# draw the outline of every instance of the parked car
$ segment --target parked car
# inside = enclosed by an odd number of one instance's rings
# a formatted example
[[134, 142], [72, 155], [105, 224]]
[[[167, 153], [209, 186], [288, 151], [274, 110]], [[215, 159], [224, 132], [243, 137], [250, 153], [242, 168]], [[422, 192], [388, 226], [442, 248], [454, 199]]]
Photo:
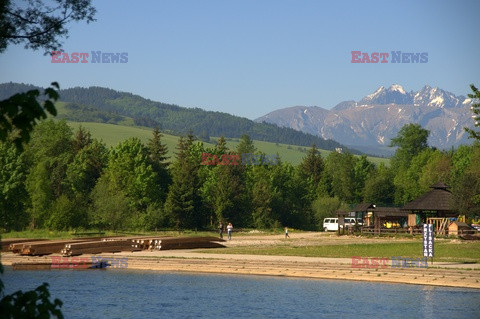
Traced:
[[345, 218], [345, 225], [348, 226], [355, 226], [356, 224], [361, 226], [362, 224], [363, 226], [363, 222], [361, 218], [358, 218], [356, 219], [352, 217], [353, 218], [347, 218], [349, 217]]

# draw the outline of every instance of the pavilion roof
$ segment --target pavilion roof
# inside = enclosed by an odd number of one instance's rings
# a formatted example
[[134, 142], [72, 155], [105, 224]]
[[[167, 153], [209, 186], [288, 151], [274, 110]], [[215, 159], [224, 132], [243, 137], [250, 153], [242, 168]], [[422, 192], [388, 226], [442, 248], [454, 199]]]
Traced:
[[368, 210], [369, 209], [374, 207], [373, 203], [358, 203], [354, 209], [355, 212], [363, 212]]
[[420, 211], [454, 211], [451, 207], [452, 197], [453, 197], [452, 193], [448, 190], [448, 186], [440, 182], [431, 186], [432, 190], [406, 204], [401, 210]]

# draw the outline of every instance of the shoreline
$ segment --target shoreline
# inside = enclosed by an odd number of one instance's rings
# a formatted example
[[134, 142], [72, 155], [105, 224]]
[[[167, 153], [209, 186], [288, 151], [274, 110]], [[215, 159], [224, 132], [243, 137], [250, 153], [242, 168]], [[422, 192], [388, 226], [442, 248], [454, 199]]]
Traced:
[[[352, 268], [351, 258], [335, 258], [253, 255], [220, 254], [200, 253], [190, 250], [178, 250], [174, 251], [160, 251], [124, 252], [112, 254], [90, 255], [84, 255], [77, 257], [79, 259], [62, 259], [75, 268], [75, 260], [89, 258], [127, 258], [127, 266], [123, 269], [147, 270], [167, 272], [200, 273], [242, 275], [254, 275], [314, 279], [328, 279], [358, 281], [377, 283], [399, 283], [432, 286], [480, 289], [480, 264], [466, 264], [439, 262], [427, 268], [393, 268], [389, 265], [385, 267], [369, 268]], [[52, 257], [59, 258], [59, 254], [37, 257], [21, 256], [10, 253], [1, 253], [1, 263], [6, 266], [11, 266], [16, 263], [34, 264], [39, 263], [52, 263]], [[113, 264], [113, 268], [107, 268], [111, 271], [117, 270]]]

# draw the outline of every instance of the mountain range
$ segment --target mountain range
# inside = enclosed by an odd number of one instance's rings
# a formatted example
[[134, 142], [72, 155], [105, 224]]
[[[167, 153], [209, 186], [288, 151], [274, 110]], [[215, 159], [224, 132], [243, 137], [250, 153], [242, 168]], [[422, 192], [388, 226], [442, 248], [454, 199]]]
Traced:
[[270, 123], [331, 139], [354, 148], [376, 154], [381, 154], [390, 143], [391, 138], [395, 137], [403, 125], [410, 123], [417, 123], [430, 131], [428, 144], [441, 149], [447, 149], [453, 146], [471, 143], [463, 127], [473, 127], [472, 114], [470, 110], [472, 100], [463, 96], [456, 96], [449, 92], [436, 87], [425, 86], [417, 92], [406, 92], [401, 85], [395, 84], [387, 88], [381, 86], [374, 92], [358, 101], [344, 101], [330, 109], [314, 106], [296, 106], [277, 110], [267, 114], [254, 121], [259, 122]]

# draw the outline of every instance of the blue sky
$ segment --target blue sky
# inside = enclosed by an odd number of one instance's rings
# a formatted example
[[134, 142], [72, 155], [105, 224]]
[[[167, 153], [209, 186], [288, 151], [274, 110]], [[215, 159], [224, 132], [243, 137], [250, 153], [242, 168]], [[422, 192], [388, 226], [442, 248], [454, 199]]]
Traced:
[[[408, 91], [421, 89], [424, 85], [437, 86], [458, 95], [467, 95], [470, 82], [480, 86], [480, 43], [478, 39], [480, 1], [259, 1], [134, 1], [103, 0], [92, 2], [97, 9], [96, 22], [89, 24], [82, 22], [69, 24], [69, 38], [63, 41], [64, 52], [128, 52], [128, 63], [102, 64], [55, 64], [41, 51], [26, 50], [21, 46], [10, 46], [0, 57], [0, 83], [12, 81], [46, 86], [53, 81], [58, 81], [62, 88], [100, 86], [133, 93], [154, 100], [185, 106], [225, 112], [253, 119], [279, 108], [300, 105], [330, 108], [345, 100], [358, 100], [380, 87], [398, 83]], [[398, 50], [404, 52], [428, 52], [428, 62], [409, 64], [355, 64], [351, 63], [351, 51], [374, 52], [389, 52]]]

